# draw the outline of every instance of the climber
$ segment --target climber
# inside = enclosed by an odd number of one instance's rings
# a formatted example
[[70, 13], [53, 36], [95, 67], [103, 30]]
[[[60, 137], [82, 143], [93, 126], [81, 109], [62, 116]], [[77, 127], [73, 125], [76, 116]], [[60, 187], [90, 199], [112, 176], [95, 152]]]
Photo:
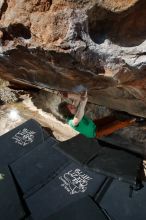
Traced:
[[100, 119], [92, 120], [86, 116], [85, 116], [84, 112], [86, 104], [88, 99], [87, 95], [87, 91], [84, 92], [80, 94], [76, 94], [64, 92], [60, 92], [60, 95], [65, 98], [67, 98], [73, 101], [73, 103], [69, 103], [65, 101], [60, 103], [58, 107], [58, 111], [72, 128], [89, 138], [98, 138], [103, 136], [107, 136], [115, 131], [135, 123], [136, 119], [132, 116], [129, 117], [129, 115], [125, 118], [121, 120], [118, 119], [117, 116], [111, 115]]

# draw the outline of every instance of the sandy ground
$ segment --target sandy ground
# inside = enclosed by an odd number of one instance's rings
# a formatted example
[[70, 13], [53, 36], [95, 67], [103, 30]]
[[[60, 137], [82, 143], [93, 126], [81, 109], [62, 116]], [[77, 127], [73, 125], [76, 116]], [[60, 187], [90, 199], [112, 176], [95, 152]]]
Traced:
[[75, 131], [69, 126], [56, 119], [52, 114], [48, 113], [47, 113], [36, 107], [34, 105], [30, 98], [28, 98], [24, 100], [24, 101], [16, 103], [4, 105], [0, 107], [0, 135], [1, 135], [16, 127], [29, 119], [34, 119], [39, 122], [42, 126], [47, 127], [51, 129], [55, 138], [61, 141], [63, 141], [69, 139], [74, 136], [78, 133]]

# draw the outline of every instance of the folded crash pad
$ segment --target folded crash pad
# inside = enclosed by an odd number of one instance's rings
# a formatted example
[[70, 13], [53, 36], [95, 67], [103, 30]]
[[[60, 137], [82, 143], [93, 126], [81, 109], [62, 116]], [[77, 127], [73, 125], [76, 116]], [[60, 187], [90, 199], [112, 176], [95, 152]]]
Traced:
[[17, 159], [26, 153], [27, 153], [37, 146], [39, 144], [43, 142], [47, 139], [48, 135], [44, 131], [40, 125], [39, 123], [32, 119], [31, 119], [19, 126], [5, 134], [1, 136], [0, 137], [0, 165], [5, 165], [9, 164]]
[[130, 196], [130, 189], [128, 184], [114, 180], [107, 190], [104, 193], [101, 199], [100, 200], [100, 206], [115, 220], [145, 220], [146, 218], [146, 210], [145, 206], [146, 202], [146, 183], [144, 183], [144, 187], [140, 190], [136, 191], [133, 191], [132, 196]]
[[77, 162], [86, 166], [98, 173], [101, 173], [105, 175], [110, 176], [129, 183], [132, 184], [136, 184], [136, 180], [138, 175], [139, 170], [141, 167], [142, 159], [136, 155], [130, 153], [126, 151], [120, 149], [113, 145], [112, 146], [107, 143], [102, 141], [98, 142], [98, 140], [94, 139], [89, 139], [82, 135], [76, 135], [78, 136], [72, 138], [69, 140], [59, 143], [54, 147], [56, 147], [62, 152], [69, 157], [70, 157]]
[[51, 180], [43, 187], [32, 195], [28, 196], [30, 197], [25, 198], [25, 200], [32, 216], [35, 220], [38, 220], [49, 217], [51, 215], [57, 212], [66, 206], [73, 202], [77, 201], [78, 199], [88, 195], [92, 197], [93, 197], [100, 188], [103, 183], [105, 180], [105, 176], [101, 175], [99, 175], [95, 173], [83, 168], [83, 167], [71, 162], [71, 163], [66, 166], [62, 171], [60, 170], [56, 172], [56, 176], [52, 176], [52, 180]]
[[18, 194], [15, 183], [12, 176], [10, 171], [8, 167], [6, 166], [4, 167], [0, 167], [0, 219], [3, 220], [11, 220], [13, 219], [18, 220], [22, 219], [25, 215], [24, 209], [21, 202], [19, 197]]
[[107, 217], [90, 197], [85, 197], [80, 199], [75, 202], [72, 202], [72, 203], [68, 205], [60, 211], [55, 214], [50, 216], [51, 217], [44, 219], [47, 220], [90, 220], [98, 220], [96, 219], [103, 220], [107, 220]]
[[57, 143], [57, 141], [51, 137], [49, 137], [44, 143], [39, 145], [36, 147], [30, 152], [26, 154], [10, 165], [10, 166], [15, 177], [22, 191], [25, 195], [25, 196], [37, 190], [45, 184], [62, 170], [66, 166], [68, 165], [69, 161], [69, 160], [65, 155], [58, 151], [54, 148], [52, 148], [53, 145]]

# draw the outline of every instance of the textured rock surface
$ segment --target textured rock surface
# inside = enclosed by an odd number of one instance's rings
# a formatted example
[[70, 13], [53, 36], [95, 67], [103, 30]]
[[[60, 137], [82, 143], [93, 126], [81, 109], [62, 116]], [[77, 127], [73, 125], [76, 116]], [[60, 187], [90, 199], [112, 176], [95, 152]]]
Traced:
[[91, 102], [114, 109], [126, 111], [132, 114], [146, 117], [146, 85], [145, 87], [146, 78], [146, 0], [80, 0], [78, 1], [72, 0], [2, 0], [0, 2], [0, 63], [0, 76], [9, 80], [17, 82], [21, 81], [41, 87], [59, 90], [73, 91], [77, 92], [84, 88], [88, 88], [89, 97]]
[[16, 102], [18, 98], [18, 93], [20, 93], [16, 90], [13, 90], [8, 87], [9, 85], [9, 83], [8, 82], [1, 79], [0, 80], [0, 105], [3, 104], [7, 103]]

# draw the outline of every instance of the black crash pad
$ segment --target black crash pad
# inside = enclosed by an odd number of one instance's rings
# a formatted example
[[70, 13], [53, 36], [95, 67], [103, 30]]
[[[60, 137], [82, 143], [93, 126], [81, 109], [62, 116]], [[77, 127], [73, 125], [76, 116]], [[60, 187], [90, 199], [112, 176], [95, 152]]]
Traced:
[[96, 172], [113, 177], [131, 184], [135, 184], [142, 161], [142, 159], [135, 155], [120, 149], [115, 148], [115, 146], [111, 147], [108, 143], [100, 141], [100, 143], [96, 140], [87, 138], [82, 135], [76, 135], [78, 136], [72, 138], [69, 140], [62, 142], [55, 146], [62, 152], [76, 161], [87, 166]]
[[131, 198], [130, 193], [130, 189], [128, 184], [114, 180], [107, 190], [103, 195], [100, 201], [100, 206], [110, 215], [112, 219], [117, 220], [145, 220], [146, 218], [146, 210], [145, 206], [146, 202], [146, 183], [144, 184], [144, 188], [138, 191], [133, 191], [132, 196]]
[[60, 211], [46, 219], [44, 220], [107, 220], [107, 218], [105, 215], [92, 199], [89, 197], [85, 197], [78, 200], [77, 201], [70, 204], [64, 208]]
[[21, 220], [35, 220], [31, 217], [33, 216], [29, 216], [23, 219]]
[[4, 166], [6, 167], [0, 167], [0, 219], [3, 220], [10, 220], [15, 219], [13, 220], [18, 220], [22, 219], [25, 215], [25, 214], [21, 201], [20, 201], [16, 187], [10, 171], [8, 167]]
[[144, 143], [139, 143], [141, 142], [134, 143], [134, 141], [132, 141], [123, 137], [119, 134], [117, 133], [113, 133], [113, 134], [100, 138], [100, 140], [105, 141], [107, 143], [116, 145], [117, 147], [128, 151], [139, 155], [142, 157], [146, 158], [146, 148]]
[[39, 188], [45, 184], [63, 169], [64, 169], [64, 167], [68, 165], [69, 161], [69, 160], [65, 155], [60, 152], [59, 152], [54, 148], [51, 147], [58, 142], [50, 136], [44, 143], [39, 145], [30, 152], [26, 154], [13, 163], [10, 166], [15, 177], [21, 189], [25, 195], [34, 192], [39, 189]]
[[45, 141], [46, 138], [47, 140], [48, 135], [46, 135], [46, 133], [42, 128], [39, 123], [32, 119], [31, 119], [19, 126], [5, 134], [1, 136], [0, 137], [0, 166], [9, 164], [17, 159], [26, 153], [30, 151], [39, 144]]
[[53, 177], [52, 180], [38, 191], [36, 192], [32, 195], [27, 198], [25, 198], [25, 200], [34, 220], [38, 220], [49, 217], [51, 214], [55, 213], [71, 203], [85, 196], [90, 195], [92, 198], [100, 188], [103, 183], [105, 180], [105, 176], [101, 175], [97, 175], [97, 174], [88, 170], [84, 169], [78, 165], [74, 163], [70, 163], [65, 169], [56, 173], [56, 177]]
[[98, 151], [100, 147], [96, 139], [88, 138], [80, 134], [66, 141], [61, 142], [56, 145], [56, 146], [61, 152], [66, 154], [67, 156], [72, 158], [74, 160], [81, 163], [82, 164], [86, 164], [93, 158], [98, 154]]

